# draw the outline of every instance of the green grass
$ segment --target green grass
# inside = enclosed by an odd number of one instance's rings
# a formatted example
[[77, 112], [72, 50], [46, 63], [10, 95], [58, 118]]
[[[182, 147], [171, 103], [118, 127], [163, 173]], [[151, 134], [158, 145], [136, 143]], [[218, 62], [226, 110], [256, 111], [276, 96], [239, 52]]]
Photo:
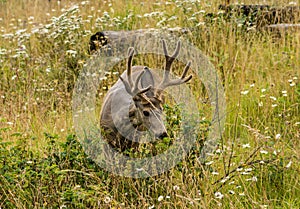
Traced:
[[[142, 4], [138, 1], [98, 1], [92, 0], [87, 3], [64, 1], [59, 5], [54, 0], [48, 8], [48, 1], [0, 1], [0, 179], [0, 208], [148, 208], [153, 206], [157, 208], [300, 208], [300, 179], [299, 175], [300, 129], [299, 107], [300, 99], [300, 34], [289, 32], [280, 37], [264, 32], [246, 31], [242, 28], [238, 27], [235, 20], [227, 22], [221, 16], [204, 25], [198, 23], [206, 21], [205, 14], [217, 11], [217, 5], [223, 1], [193, 3], [186, 1], [153, 2], [147, 1]], [[190, 27], [195, 29], [192, 33], [184, 36], [207, 55], [215, 67], [222, 81], [226, 94], [227, 110], [225, 129], [215, 154], [208, 159], [205, 165], [201, 164], [198, 159], [202, 141], [198, 141], [192, 153], [171, 170], [157, 176], [141, 179], [134, 179], [116, 176], [105, 171], [92, 161], [84, 152], [75, 133], [72, 120], [72, 91], [77, 77], [83, 66], [91, 57], [87, 53], [89, 36], [99, 30], [131, 30], [143, 28], [167, 28], [170, 27]], [[143, 61], [154, 67], [157, 63], [154, 57], [136, 57], [136, 63]], [[195, 81], [190, 84], [194, 94], [200, 98], [206, 96], [205, 92], [198, 93], [196, 89], [202, 86]], [[109, 88], [116, 80], [118, 76], [114, 75], [103, 84]], [[205, 110], [199, 113], [203, 117], [208, 115], [209, 108], [202, 104], [197, 104]], [[289, 1], [268, 1], [275, 5], [287, 5]], [[171, 117], [167, 120], [176, 127], [177, 119]], [[163, 150], [167, 148], [165, 144], [158, 144], [158, 148]], [[74, 2], [78, 3], [78, 8], [69, 9]], [[100, 106], [102, 96], [98, 99]], [[171, 107], [168, 112], [175, 111]], [[117, 71], [123, 71], [121, 66]]]

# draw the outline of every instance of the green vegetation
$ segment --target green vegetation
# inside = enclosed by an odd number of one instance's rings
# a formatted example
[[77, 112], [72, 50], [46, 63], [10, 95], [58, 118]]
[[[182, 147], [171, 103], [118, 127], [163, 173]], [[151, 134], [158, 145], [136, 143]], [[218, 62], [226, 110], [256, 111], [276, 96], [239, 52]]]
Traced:
[[[14, 0], [0, 2], [0, 182], [0, 208], [300, 208], [300, 167], [299, 162], [300, 154], [300, 82], [300, 32], [287, 32], [280, 35], [241, 26], [245, 17], [236, 17], [229, 21], [224, 20], [221, 14], [211, 17], [206, 14], [213, 12], [217, 14], [217, 7], [222, 1], [144, 1], [63, 1], [59, 4], [55, 1], [44, 1]], [[184, 37], [208, 55], [216, 69], [225, 89], [227, 101], [227, 116], [224, 134], [215, 153], [204, 165], [199, 162], [199, 147], [203, 141], [199, 140], [198, 144], [185, 160], [169, 171], [161, 175], [145, 179], [133, 179], [116, 176], [106, 172], [85, 155], [74, 130], [72, 122], [72, 91], [78, 75], [84, 64], [92, 57], [87, 54], [89, 36], [97, 31], [106, 30], [133, 30], [143, 28], [170, 28], [184, 27], [195, 29]], [[168, 129], [178, 128], [179, 117], [169, 117], [169, 115], [181, 110], [166, 106]], [[117, 75], [113, 75], [105, 81], [98, 103], [107, 90], [117, 80]], [[157, 145], [159, 150], [165, 150], [170, 142], [166, 139]], [[288, 5], [288, 1], [274, 1], [267, 2], [276, 5]], [[191, 90], [199, 89], [196, 83], [191, 82]], [[202, 102], [207, 99], [204, 93], [199, 96]], [[153, 58], [146, 62], [150, 66], [155, 63]], [[199, 113], [204, 119], [206, 110]], [[208, 125], [205, 118], [203, 129]], [[124, 68], [116, 69], [121, 72]]]

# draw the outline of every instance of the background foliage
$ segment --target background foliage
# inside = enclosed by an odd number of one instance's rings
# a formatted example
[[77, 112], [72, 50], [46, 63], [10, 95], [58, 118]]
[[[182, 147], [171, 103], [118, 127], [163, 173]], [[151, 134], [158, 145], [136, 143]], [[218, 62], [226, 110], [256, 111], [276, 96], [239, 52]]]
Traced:
[[[218, 6], [222, 1], [127, 1], [70, 1], [12, 0], [14, 1], [0, 1], [0, 158], [0, 208], [164, 208], [300, 208], [299, 158], [300, 120], [299, 116], [300, 88], [299, 80], [300, 64], [300, 39], [299, 32], [273, 33], [262, 30], [256, 30], [255, 26], [245, 23], [245, 17], [237, 16], [228, 20], [218, 10]], [[87, 52], [89, 36], [97, 31], [106, 30], [131, 30], [143, 28], [169, 28], [182, 27], [195, 29], [186, 37], [209, 57], [222, 79], [227, 98], [227, 113], [226, 130], [215, 154], [203, 165], [197, 159], [197, 151], [193, 152], [189, 157], [167, 173], [152, 178], [136, 180], [115, 176], [102, 170], [87, 157], [74, 134], [71, 117], [71, 103], [73, 86], [80, 71], [90, 56]], [[269, 4], [283, 6], [297, 4], [289, 1], [264, 1]], [[115, 82], [117, 75], [108, 79], [103, 94]], [[177, 124], [176, 119], [172, 123]]]

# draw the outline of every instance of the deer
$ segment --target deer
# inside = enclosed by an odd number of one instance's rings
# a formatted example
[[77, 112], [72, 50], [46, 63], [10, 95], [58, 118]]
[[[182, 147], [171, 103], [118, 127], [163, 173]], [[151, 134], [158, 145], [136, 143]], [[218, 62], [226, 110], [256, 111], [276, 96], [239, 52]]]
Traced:
[[179, 40], [173, 54], [169, 56], [166, 41], [162, 39], [162, 45], [165, 58], [165, 62], [162, 80], [155, 71], [146, 66], [132, 66], [132, 62], [135, 51], [133, 47], [128, 47], [128, 53], [127, 68], [121, 75], [117, 81], [108, 91], [104, 98], [100, 114], [100, 126], [104, 133], [108, 144], [122, 152], [129, 148], [135, 148], [139, 146], [141, 134], [145, 131], [149, 131], [157, 139], [162, 139], [168, 135], [162, 116], [163, 114], [163, 106], [165, 103], [165, 89], [172, 86], [180, 85], [186, 83], [192, 79], [192, 75], [186, 76], [191, 65], [191, 60], [187, 63], [180, 78], [170, 79], [170, 75], [172, 64], [179, 54], [181, 46], [181, 42]]

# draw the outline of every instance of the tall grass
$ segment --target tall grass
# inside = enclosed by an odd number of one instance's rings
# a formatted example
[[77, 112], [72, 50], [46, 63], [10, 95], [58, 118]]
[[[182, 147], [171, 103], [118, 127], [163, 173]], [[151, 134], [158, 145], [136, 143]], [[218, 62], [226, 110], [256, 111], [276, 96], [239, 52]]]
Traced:
[[[59, 4], [55, 1], [37, 1], [16, 0], [12, 1], [0, 1], [0, 125], [0, 208], [171, 208], [300, 208], [299, 148], [300, 128], [299, 108], [300, 96], [300, 33], [285, 33], [277, 38], [272, 33], [248, 31], [238, 25], [239, 18], [227, 21], [220, 15], [208, 22], [205, 14], [217, 11], [217, 6], [223, 1], [144, 1], [63, 1]], [[197, 159], [197, 151], [192, 154], [173, 169], [161, 175], [145, 179], [133, 179], [115, 176], [102, 170], [86, 156], [76, 137], [73, 129], [71, 108], [72, 92], [76, 79], [83, 66], [91, 57], [87, 53], [89, 36], [98, 30], [131, 30], [143, 28], [181, 27], [194, 28], [191, 34], [184, 36], [207, 55], [216, 68], [225, 88], [227, 101], [227, 118], [222, 141], [213, 156], [203, 165]], [[289, 1], [268, 1], [275, 5], [288, 5]], [[108, 87], [114, 83], [117, 76], [107, 82]]]

